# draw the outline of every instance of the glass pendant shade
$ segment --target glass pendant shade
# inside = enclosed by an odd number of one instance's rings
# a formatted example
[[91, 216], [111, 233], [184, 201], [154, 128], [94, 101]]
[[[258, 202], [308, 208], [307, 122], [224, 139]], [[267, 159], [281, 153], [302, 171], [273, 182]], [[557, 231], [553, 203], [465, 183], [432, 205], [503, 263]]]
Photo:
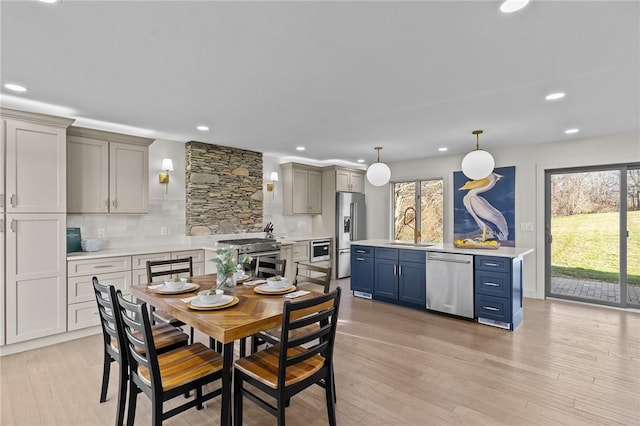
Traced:
[[382, 150], [382, 147], [377, 147], [373, 148], [377, 151], [377, 162], [370, 165], [367, 170], [366, 175], [367, 179], [371, 185], [376, 186], [382, 186], [386, 185], [389, 181], [391, 176], [391, 171], [389, 167], [385, 164], [380, 162], [380, 150]]
[[495, 162], [491, 154], [486, 151], [478, 149], [470, 152], [463, 158], [461, 166], [464, 175], [471, 179], [476, 180], [484, 178], [490, 175], [494, 168]]
[[479, 148], [479, 135], [484, 132], [481, 130], [475, 130], [471, 133], [476, 135], [476, 149], [468, 153], [462, 160], [461, 167], [463, 174], [470, 179], [474, 180], [483, 179], [491, 174], [495, 165], [495, 161], [490, 153]]
[[390, 168], [386, 164], [379, 162], [370, 165], [366, 173], [367, 180], [374, 186], [382, 186], [388, 183], [390, 179], [391, 175]]

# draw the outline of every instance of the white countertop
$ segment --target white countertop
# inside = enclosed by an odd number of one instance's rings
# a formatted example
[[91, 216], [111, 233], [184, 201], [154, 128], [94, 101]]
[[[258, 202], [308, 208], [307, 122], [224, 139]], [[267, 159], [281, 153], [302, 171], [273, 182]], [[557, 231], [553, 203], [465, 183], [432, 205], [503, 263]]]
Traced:
[[202, 245], [178, 244], [166, 244], [164, 245], [159, 245], [139, 247], [116, 248], [103, 250], [95, 252], [76, 252], [67, 254], [67, 260], [77, 260], [94, 259], [110, 257], [125, 256], [170, 252], [203, 249]]
[[[419, 250], [427, 252], [441, 252], [463, 254], [493, 256], [514, 258], [523, 256], [531, 253], [535, 250], [531, 248], [513, 247], [501, 247], [497, 249], [475, 249], [459, 248], [450, 243], [423, 243], [423, 246], [403, 245], [399, 245], [396, 243], [408, 243], [405, 241], [391, 241], [384, 239], [373, 239], [371, 240], [361, 240], [352, 242], [352, 245], [363, 245], [401, 249]], [[432, 244], [429, 246], [424, 246], [428, 244]]]
[[[212, 242], [214, 243], [190, 244], [161, 244], [152, 246], [132, 247], [114, 248], [102, 250], [95, 252], [76, 252], [67, 254], [67, 260], [81, 260], [105, 258], [109, 257], [126, 256], [147, 254], [193, 250], [198, 250], [202, 249], [206, 250], [215, 251], [220, 248], [228, 247], [228, 245], [222, 243]], [[298, 242], [316, 240], [329, 239], [333, 237], [319, 236], [321, 237], [288, 238], [278, 239], [274, 240], [284, 245], [290, 245]]]

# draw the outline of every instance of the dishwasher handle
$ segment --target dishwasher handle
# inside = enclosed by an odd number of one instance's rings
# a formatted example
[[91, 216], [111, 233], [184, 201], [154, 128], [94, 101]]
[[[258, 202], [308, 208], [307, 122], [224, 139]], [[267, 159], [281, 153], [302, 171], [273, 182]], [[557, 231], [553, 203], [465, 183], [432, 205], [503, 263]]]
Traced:
[[438, 261], [452, 263], [469, 264], [472, 262], [469, 260], [462, 260], [450, 259], [438, 257], [433, 257], [429, 256], [428, 259], [430, 261]]

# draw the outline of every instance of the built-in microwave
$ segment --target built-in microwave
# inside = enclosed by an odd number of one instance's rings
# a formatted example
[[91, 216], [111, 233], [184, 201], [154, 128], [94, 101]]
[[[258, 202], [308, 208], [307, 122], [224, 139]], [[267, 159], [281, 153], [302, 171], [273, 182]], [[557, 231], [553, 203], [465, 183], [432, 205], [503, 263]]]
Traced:
[[331, 258], [331, 240], [327, 239], [323, 240], [312, 240], [310, 243], [310, 262], [316, 262], [330, 260]]

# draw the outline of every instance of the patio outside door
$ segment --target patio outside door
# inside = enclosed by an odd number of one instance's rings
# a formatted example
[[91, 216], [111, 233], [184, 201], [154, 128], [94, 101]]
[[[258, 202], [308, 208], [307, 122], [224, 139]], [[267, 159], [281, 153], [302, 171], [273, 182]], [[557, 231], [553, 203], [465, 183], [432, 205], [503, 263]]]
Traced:
[[546, 171], [546, 252], [546, 296], [624, 307], [640, 307], [640, 164], [592, 168], [550, 170]]

